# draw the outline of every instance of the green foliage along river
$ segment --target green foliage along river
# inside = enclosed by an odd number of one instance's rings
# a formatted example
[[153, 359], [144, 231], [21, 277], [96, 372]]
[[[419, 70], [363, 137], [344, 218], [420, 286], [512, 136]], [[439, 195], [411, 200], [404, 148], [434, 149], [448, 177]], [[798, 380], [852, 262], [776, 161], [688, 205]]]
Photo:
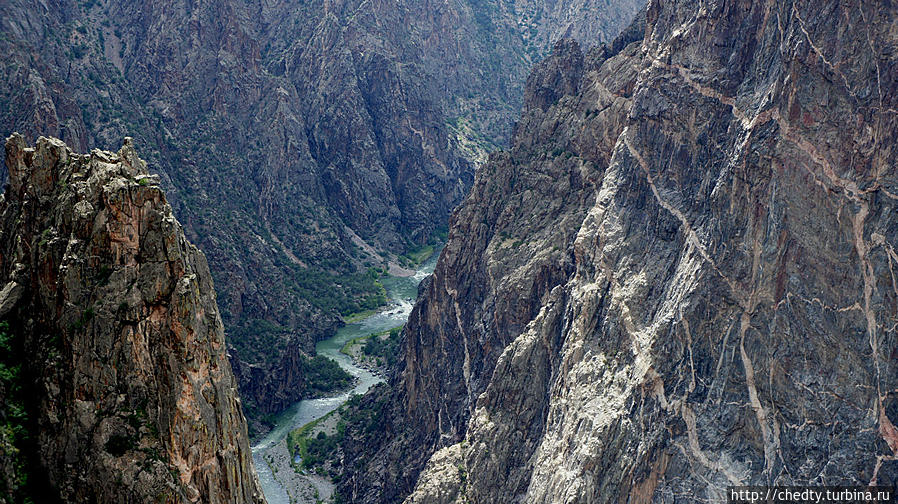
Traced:
[[340, 351], [347, 342], [356, 338], [387, 330], [405, 324], [411, 312], [417, 293], [418, 284], [433, 271], [439, 253], [438, 249], [411, 277], [388, 276], [381, 279], [390, 302], [386, 308], [358, 321], [348, 324], [336, 332], [334, 337], [316, 343], [316, 354], [332, 359], [347, 372], [357, 378], [357, 384], [352, 389], [335, 396], [300, 401], [276, 418], [274, 428], [253, 446], [254, 463], [268, 504], [289, 504], [290, 500], [286, 491], [275, 478], [262, 456], [285, 439], [289, 432], [324, 416], [337, 408], [355, 394], [364, 394], [369, 388], [384, 380], [371, 372], [355, 365], [351, 358]]

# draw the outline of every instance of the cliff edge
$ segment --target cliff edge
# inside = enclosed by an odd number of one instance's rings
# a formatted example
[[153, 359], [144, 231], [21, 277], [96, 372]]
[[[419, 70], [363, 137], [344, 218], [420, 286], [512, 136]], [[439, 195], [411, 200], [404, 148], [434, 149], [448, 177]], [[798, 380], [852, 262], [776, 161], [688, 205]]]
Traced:
[[389, 502], [407, 496], [406, 503], [493, 502], [560, 503], [621, 502], [725, 502], [728, 485], [894, 485], [898, 478], [898, 338], [898, 217], [898, 150], [898, 50], [895, 6], [862, 2], [650, 1], [643, 21], [610, 46], [584, 53], [574, 44], [559, 44], [553, 56], [536, 67], [528, 83], [526, 105], [509, 152], [494, 155], [478, 172], [470, 195], [453, 215], [447, 244], [405, 327], [403, 357], [383, 400], [386, 423], [377, 438], [349, 435], [340, 492], [354, 502]]
[[97, 150], [85, 155], [74, 153], [60, 140], [40, 137], [32, 149], [18, 133], [7, 139], [5, 150], [10, 181], [0, 200], [0, 319], [5, 323], [8, 367], [17, 371], [1, 391], [7, 395], [2, 418], [18, 425], [0, 460], [5, 468], [7, 496], [27, 494], [39, 502], [73, 502], [264, 503], [252, 465], [246, 425], [225, 348], [224, 333], [205, 256], [187, 241], [154, 176], [149, 175], [128, 138], [118, 153]]

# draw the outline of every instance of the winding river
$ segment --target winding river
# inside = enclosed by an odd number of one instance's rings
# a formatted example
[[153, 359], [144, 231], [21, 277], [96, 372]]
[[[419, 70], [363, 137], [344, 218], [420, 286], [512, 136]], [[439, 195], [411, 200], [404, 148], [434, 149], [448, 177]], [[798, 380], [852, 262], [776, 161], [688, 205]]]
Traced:
[[439, 254], [439, 249], [410, 277], [387, 276], [382, 279], [390, 304], [382, 310], [358, 322], [348, 324], [337, 331], [334, 336], [316, 343], [316, 352], [334, 360], [346, 371], [359, 379], [355, 387], [337, 396], [298, 401], [275, 419], [275, 427], [252, 447], [254, 463], [263, 491], [269, 504], [289, 504], [290, 500], [286, 491], [274, 477], [268, 465], [262, 458], [263, 454], [286, 438], [289, 432], [321, 417], [336, 409], [354, 394], [363, 394], [374, 385], [383, 381], [381, 377], [355, 365], [350, 357], [339, 351], [349, 341], [355, 338], [390, 329], [405, 324], [411, 312], [417, 293], [418, 284], [433, 271]]

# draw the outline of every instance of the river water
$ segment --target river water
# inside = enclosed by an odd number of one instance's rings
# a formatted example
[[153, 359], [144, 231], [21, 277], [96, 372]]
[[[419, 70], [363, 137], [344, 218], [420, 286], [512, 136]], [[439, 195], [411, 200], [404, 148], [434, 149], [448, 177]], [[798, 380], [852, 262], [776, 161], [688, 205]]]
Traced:
[[433, 271], [439, 254], [438, 250], [412, 276], [406, 277], [387, 276], [381, 279], [390, 301], [386, 308], [358, 322], [349, 324], [339, 329], [333, 337], [316, 343], [316, 352], [334, 360], [348, 373], [358, 378], [356, 386], [347, 392], [331, 397], [305, 400], [295, 403], [275, 420], [275, 427], [252, 447], [254, 463], [263, 491], [269, 504], [289, 504], [290, 500], [286, 491], [274, 477], [269, 467], [262, 457], [265, 451], [280, 443], [291, 431], [324, 416], [338, 407], [355, 394], [363, 394], [374, 385], [383, 381], [381, 377], [355, 365], [350, 357], [339, 351], [351, 339], [383, 331], [405, 324], [411, 312], [417, 293], [418, 284]]

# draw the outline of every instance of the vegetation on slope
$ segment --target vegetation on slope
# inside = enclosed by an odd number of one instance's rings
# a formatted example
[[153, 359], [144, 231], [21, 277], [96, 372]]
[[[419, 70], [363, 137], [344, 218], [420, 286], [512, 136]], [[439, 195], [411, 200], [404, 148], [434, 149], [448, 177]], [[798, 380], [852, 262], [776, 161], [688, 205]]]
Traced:
[[[361, 395], [355, 395], [333, 412], [288, 433], [287, 444], [292, 458], [300, 457], [298, 463], [294, 463], [295, 470], [304, 470], [327, 476], [338, 482], [339, 474], [335, 469], [342, 453], [340, 447], [346, 435], [347, 425], [351, 424], [358, 431], [372, 434], [381, 426], [384, 413], [385, 400], [377, 401], [369, 406], [363, 406]], [[329, 422], [335, 424], [331, 430], [324, 427]], [[329, 435], [326, 430], [332, 431]]]
[[335, 275], [319, 269], [311, 268], [306, 268], [297, 273], [294, 278], [296, 282], [294, 288], [313, 305], [324, 311], [335, 311], [345, 316], [361, 311], [374, 309], [387, 303], [386, 292], [379, 280], [379, 274], [374, 268], [370, 268], [364, 273]]
[[398, 357], [401, 327], [397, 327], [385, 333], [374, 335], [366, 340], [362, 350], [365, 355], [376, 359], [379, 366], [386, 364], [389, 368], [395, 364]]
[[6, 322], [0, 322], [0, 503], [33, 503], [29, 489], [29, 454], [32, 450], [29, 446], [31, 439], [27, 426], [28, 416], [25, 410], [20, 352], [9, 326]]
[[334, 360], [321, 355], [317, 355], [304, 361], [304, 374], [306, 381], [306, 385], [307, 397], [318, 397], [325, 396], [332, 392], [348, 389], [353, 384], [354, 378], [337, 364]]
[[369, 367], [384, 368], [392, 367], [398, 361], [400, 336], [403, 326], [398, 326], [391, 329], [356, 338], [347, 342], [341, 350], [341, 353], [348, 355], [361, 364]]
[[[315, 268], [297, 268], [289, 282], [285, 280], [287, 289], [303, 297], [313, 306], [325, 312], [338, 313], [348, 321], [362, 314], [370, 314], [387, 303], [386, 291], [380, 281], [380, 271], [371, 267], [364, 273], [354, 273], [338, 274]], [[266, 319], [248, 317], [232, 327], [231, 326], [228, 340], [241, 358], [251, 362], [268, 362], [272, 364], [281, 355], [294, 333], [292, 329]]]

